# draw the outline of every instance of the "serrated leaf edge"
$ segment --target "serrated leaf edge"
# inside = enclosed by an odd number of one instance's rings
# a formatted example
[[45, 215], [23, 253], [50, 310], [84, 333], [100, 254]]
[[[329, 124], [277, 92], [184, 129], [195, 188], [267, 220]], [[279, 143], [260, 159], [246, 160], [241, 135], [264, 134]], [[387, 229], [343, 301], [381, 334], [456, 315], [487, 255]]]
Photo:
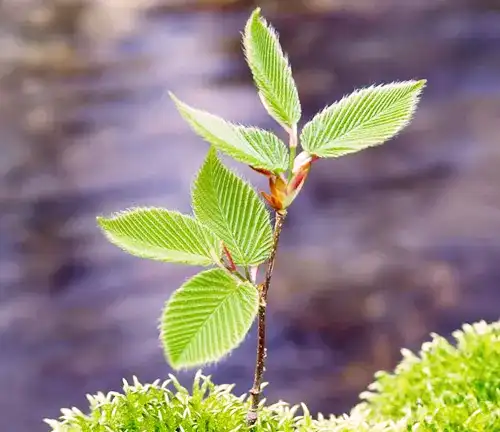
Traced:
[[[322, 157], [339, 157], [345, 154], [353, 153], [371, 147], [379, 145], [397, 136], [411, 121], [416, 110], [424, 88], [428, 80], [423, 79], [421, 80], [395, 81], [390, 83], [374, 85], [356, 90], [349, 94], [344, 95], [341, 99], [327, 106], [317, 113], [304, 127], [301, 134], [301, 140], [302, 146], [306, 151], [312, 155]], [[397, 131], [389, 138], [381, 142], [367, 146], [362, 146], [358, 149], [345, 148], [345, 152], [338, 155], [329, 154], [328, 151], [319, 152], [318, 145], [312, 148], [306, 143], [308, 141], [304, 135], [308, 134], [314, 122], [322, 123], [330, 110], [343, 104], [350, 98], [356, 97], [361, 93], [365, 93], [373, 90], [391, 86], [400, 86], [405, 85], [415, 85], [415, 94], [412, 96], [413, 102], [407, 115], [405, 121], [400, 124]], [[314, 137], [314, 144], [322, 141], [326, 132], [326, 128], [323, 128], [320, 133], [315, 136], [311, 133]], [[341, 152], [343, 148], [339, 147], [335, 151]], [[350, 134], [354, 130], [350, 129], [346, 134]], [[375, 118], [384, 114], [379, 113]], [[334, 139], [341, 139], [341, 136]], [[331, 153], [335, 150], [330, 150]], [[361, 124], [359, 127], [363, 127]]]
[[[272, 246], [272, 230], [270, 214], [253, 185], [235, 171], [227, 167], [218, 156], [217, 150], [212, 146], [207, 153], [202, 165], [198, 171], [191, 185], [192, 209], [197, 220], [198, 220], [214, 232], [210, 225], [202, 220], [199, 219], [199, 212], [197, 213], [195, 202], [195, 190], [196, 190], [199, 177], [206, 164], [213, 158], [212, 162], [220, 165], [222, 169], [226, 171], [231, 176], [233, 176], [242, 183], [242, 185], [252, 191], [255, 195], [256, 199], [259, 203], [259, 211], [264, 210], [267, 218], [266, 222], [269, 226], [271, 235], [268, 242], [266, 242], [267, 252], [261, 256], [259, 254], [259, 259], [255, 259], [244, 262], [235, 259], [234, 254], [233, 257], [237, 265], [247, 265], [251, 266], [260, 264], [268, 259], [270, 255]], [[253, 244], [259, 244], [266, 234], [267, 229], [262, 229], [258, 238], [254, 239]], [[246, 250], [244, 251], [239, 248], [238, 250], [241, 256], [245, 255]], [[251, 238], [250, 232], [244, 238]], [[221, 216], [223, 213], [222, 209], [220, 209]], [[225, 221], [228, 226], [230, 221]], [[218, 201], [216, 206], [220, 208]]]
[[[241, 123], [228, 121], [217, 115], [201, 109], [195, 108], [177, 98], [172, 92], [168, 93], [174, 102], [179, 112], [196, 134], [222, 152], [232, 157], [236, 160], [254, 167], [259, 168], [266, 169], [276, 173], [284, 172], [288, 167], [288, 151], [286, 146], [281, 139], [272, 132], [253, 126], [248, 126]], [[232, 145], [216, 135], [205, 127], [196, 125], [196, 119], [192, 114], [193, 111], [202, 115], [206, 115], [230, 128], [238, 140], [247, 144], [249, 147], [248, 151]], [[256, 132], [269, 137], [279, 147], [281, 151], [270, 154], [264, 150], [260, 150], [252, 140], [247, 139], [244, 132], [250, 133]], [[282, 156], [284, 160], [277, 160]], [[276, 156], [276, 160], [273, 160], [273, 156]], [[203, 133], [198, 129], [203, 129]], [[210, 139], [203, 135], [208, 135]]]
[[[247, 335], [257, 315], [258, 307], [258, 295], [256, 286], [247, 281], [244, 282], [238, 279], [233, 275], [221, 269], [213, 268], [199, 273], [189, 278], [176, 290], [165, 304], [160, 318], [160, 322], [158, 326], [165, 356], [174, 370], [188, 369], [194, 367], [218, 362], [226, 356], [241, 344]], [[238, 337], [233, 347], [221, 353], [215, 353], [203, 361], [183, 361], [182, 358], [173, 361], [165, 343], [166, 331], [166, 317], [167, 311], [175, 297], [188, 283], [201, 276], [213, 272], [220, 272], [226, 277], [230, 278], [234, 283], [234, 293], [228, 294], [226, 299], [220, 304], [216, 308], [205, 320], [204, 324], [211, 318], [230, 296], [238, 294], [238, 290], [245, 287], [251, 290], [247, 292], [253, 292], [255, 301], [252, 313], [253, 317], [242, 337]]]
[[[219, 249], [218, 251], [210, 249], [211, 261], [209, 256], [192, 254], [205, 259], [205, 260], [200, 259], [199, 263], [195, 265], [207, 266], [216, 265], [220, 262], [222, 255], [222, 241], [218, 237], [211, 229], [191, 215], [187, 215], [175, 210], [170, 210], [156, 206], [147, 206], [143, 207], [140, 206], [136, 207], [130, 207], [119, 211], [113, 212], [108, 216], [97, 216], [96, 220], [99, 227], [106, 238], [110, 243], [127, 253], [131, 254], [132, 253], [119, 243], [105, 227], [102, 223], [109, 221], [113, 221], [121, 217], [129, 215], [134, 212], [156, 210], [166, 211], [171, 214], [177, 215], [190, 220], [212, 235], [214, 239], [219, 241]], [[145, 254], [135, 253], [131, 255], [141, 258], [156, 260]], [[159, 260], [163, 262], [180, 263], [189, 264], [188, 262]], [[186, 252], [186, 256], [190, 256], [190, 252]], [[211, 242], [207, 239], [207, 245]], [[137, 243], [141, 243], [138, 239]]]

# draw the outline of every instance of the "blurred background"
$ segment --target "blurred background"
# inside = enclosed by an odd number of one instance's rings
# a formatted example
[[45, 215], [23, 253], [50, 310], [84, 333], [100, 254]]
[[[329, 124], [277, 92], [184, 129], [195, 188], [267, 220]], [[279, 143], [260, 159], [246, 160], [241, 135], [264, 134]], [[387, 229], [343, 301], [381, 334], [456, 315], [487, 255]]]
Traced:
[[[1, 431], [32, 432], [48, 430], [41, 418], [57, 416], [61, 406], [87, 407], [85, 392], [119, 390], [122, 377], [138, 376], [143, 382], [165, 377], [170, 372], [158, 343], [157, 321], [165, 299], [196, 269], [136, 259], [108, 244], [96, 227], [95, 216], [137, 205], [157, 205], [188, 212], [190, 183], [208, 148], [181, 119], [165, 92], [172, 90], [185, 102], [243, 123], [280, 131], [261, 107], [240, 49], [239, 33], [256, 2], [230, 0], [5, 0], [0, 3], [0, 383], [0, 427]], [[260, 0], [264, 15], [274, 24], [290, 57], [303, 103], [303, 123], [324, 106], [359, 86], [413, 78], [427, 78], [429, 83], [414, 121], [398, 138], [383, 146], [336, 160], [319, 161], [289, 215], [271, 292], [267, 397], [271, 400], [306, 401], [313, 412], [341, 413], [349, 409], [377, 370], [392, 368], [399, 359], [401, 346], [416, 350], [432, 331], [448, 335], [463, 322], [498, 319], [500, 306], [500, 0]], [[255, 336], [254, 330], [242, 346], [217, 366], [206, 369], [218, 383], [235, 382], [238, 394], [248, 390], [253, 372]], [[258, 186], [263, 180], [244, 166], [232, 164]], [[183, 372], [180, 379], [188, 384], [193, 373]]]

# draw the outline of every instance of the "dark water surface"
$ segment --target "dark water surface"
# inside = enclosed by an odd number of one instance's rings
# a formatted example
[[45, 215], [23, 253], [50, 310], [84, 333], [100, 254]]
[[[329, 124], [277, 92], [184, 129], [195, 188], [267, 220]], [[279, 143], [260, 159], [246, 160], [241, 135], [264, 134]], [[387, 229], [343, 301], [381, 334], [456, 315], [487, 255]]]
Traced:
[[[0, 6], [0, 36], [4, 49], [0, 56], [0, 130], [2, 139], [0, 165], [0, 404], [1, 430], [20, 432], [46, 431], [40, 419], [57, 416], [60, 406], [86, 407], [84, 393], [119, 389], [122, 377], [138, 376], [143, 382], [165, 377], [170, 371], [162, 356], [155, 327], [164, 301], [195, 270], [136, 259], [109, 245], [96, 228], [94, 216], [136, 205], [157, 205], [188, 212], [190, 183], [208, 147], [185, 126], [166, 93], [169, 89], [189, 103], [242, 123], [277, 129], [266, 116], [251, 85], [237, 41], [249, 9], [230, 11], [158, 8], [141, 10], [127, 3], [113, 9], [112, 3], [65, 4], [56, 1], [25, 9], [9, 1]], [[495, 3], [454, 4], [401, 8], [393, 13], [375, 13], [373, 8], [353, 8], [316, 1], [318, 14], [271, 14], [290, 56], [304, 104], [304, 122], [320, 108], [358, 86], [391, 80], [426, 77], [430, 82], [415, 120], [406, 132], [386, 146], [334, 161], [319, 161], [288, 220], [272, 292], [267, 395], [272, 400], [306, 401], [312, 410], [338, 413], [349, 409], [376, 369], [393, 367], [401, 346], [415, 349], [430, 331], [448, 333], [465, 321], [498, 319], [500, 308], [500, 169], [500, 11]], [[208, 368], [218, 382], [237, 382], [237, 390], [244, 393], [251, 382], [255, 339], [253, 335], [221, 365]], [[257, 184], [261, 181], [249, 170], [238, 165], [238, 170]], [[192, 373], [181, 373], [187, 383]]]

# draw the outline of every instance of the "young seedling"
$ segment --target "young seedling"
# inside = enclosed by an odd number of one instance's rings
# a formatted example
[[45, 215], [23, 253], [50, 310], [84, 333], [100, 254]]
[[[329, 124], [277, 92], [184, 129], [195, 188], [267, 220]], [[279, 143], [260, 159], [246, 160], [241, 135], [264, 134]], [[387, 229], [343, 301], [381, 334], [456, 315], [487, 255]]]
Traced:
[[[301, 117], [301, 106], [289, 63], [280, 46], [276, 32], [261, 16], [258, 8], [247, 21], [243, 36], [244, 52], [264, 108], [288, 134], [288, 146], [272, 132], [231, 123], [217, 116], [189, 106], [170, 94], [180, 113], [194, 131], [212, 145], [194, 182], [192, 193], [193, 216], [161, 208], [136, 208], [116, 214], [109, 218], [99, 217], [98, 223], [109, 240], [126, 251], [139, 257], [168, 262], [210, 267], [188, 280], [171, 296], [164, 309], [160, 325], [161, 339], [168, 362], [175, 369], [194, 367], [217, 361], [228, 354], [242, 342], [256, 317], [258, 322], [258, 338], [255, 371], [247, 420], [249, 426], [256, 424], [266, 356], [266, 322], [267, 300], [281, 232], [289, 207], [302, 189], [314, 161], [321, 158], [335, 158], [381, 144], [394, 136], [408, 124], [416, 108], [425, 80], [398, 82], [361, 89], [325, 108], [304, 125], [299, 136], [298, 123]], [[266, 206], [254, 189], [220, 161], [218, 152], [223, 153], [246, 165], [268, 178], [270, 191], [260, 193], [274, 213], [274, 230]], [[257, 280], [258, 268], [265, 263], [266, 268], [263, 280]], [[299, 145], [303, 150], [297, 155]]]

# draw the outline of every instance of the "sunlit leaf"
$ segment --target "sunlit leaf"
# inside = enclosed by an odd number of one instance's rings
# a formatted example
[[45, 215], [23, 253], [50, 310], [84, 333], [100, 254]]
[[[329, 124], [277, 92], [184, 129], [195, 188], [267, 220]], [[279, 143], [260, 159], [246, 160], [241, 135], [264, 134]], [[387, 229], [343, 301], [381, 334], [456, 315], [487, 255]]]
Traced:
[[262, 101], [269, 114], [281, 124], [287, 128], [295, 127], [301, 116], [301, 108], [296, 86], [292, 76], [291, 68], [287, 58], [282, 51], [276, 31], [260, 16], [260, 9], [256, 9], [251, 16], [246, 25], [243, 37], [243, 42], [246, 59], [251, 71]]
[[194, 131], [220, 151], [239, 161], [254, 167], [263, 169], [278, 173], [285, 171], [288, 165], [288, 152], [284, 143], [272, 133], [256, 128], [232, 124], [217, 116], [201, 110], [193, 108], [181, 101], [172, 94], [170, 94], [183, 118], [187, 121]]
[[381, 144], [394, 136], [408, 124], [416, 108], [422, 90], [425, 85], [426, 80], [400, 82], [366, 88], [357, 91], [326, 108], [315, 116], [304, 128], [301, 135], [301, 143], [304, 149], [311, 154], [321, 157], [336, 157], [359, 151], [365, 148]]
[[109, 218], [100, 217], [96, 219], [109, 241], [131, 254], [139, 257], [168, 262], [207, 266], [212, 264], [220, 259], [222, 254], [222, 242], [209, 229], [191, 217], [160, 208], [152, 207], [148, 208], [137, 208], [118, 213]]
[[272, 245], [272, 231], [269, 214], [264, 205], [253, 188], [223, 165], [218, 158], [215, 150], [211, 149], [195, 181], [192, 192], [193, 208], [197, 219], [207, 226], [222, 240], [231, 253], [234, 261], [238, 265], [256, 265], [266, 260], [269, 256]]
[[189, 280], [174, 293], [165, 308], [161, 322], [161, 337], [167, 359], [174, 369], [192, 367], [219, 360], [240, 344], [250, 328], [258, 310], [258, 293], [256, 288], [248, 283], [238, 281], [222, 269], [213, 269], [200, 273]]

